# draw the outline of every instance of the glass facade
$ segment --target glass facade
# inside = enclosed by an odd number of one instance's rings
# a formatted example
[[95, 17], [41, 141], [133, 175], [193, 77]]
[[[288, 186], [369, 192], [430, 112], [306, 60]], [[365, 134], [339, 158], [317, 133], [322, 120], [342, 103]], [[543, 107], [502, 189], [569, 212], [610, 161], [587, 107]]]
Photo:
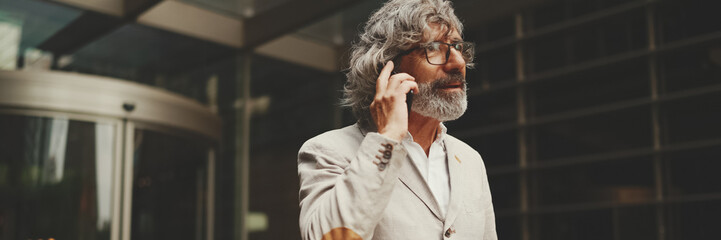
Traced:
[[5, 70], [11, 70], [19, 68], [33, 69], [34, 68], [40, 69], [49, 68], [52, 63], [52, 58], [51, 54], [40, 49], [42, 44], [69, 24], [81, 16], [83, 11], [54, 4], [50, 4], [39, 1], [30, 1], [0, 0], [0, 31], [2, 31], [2, 38], [0, 38], [0, 48], [4, 50], [0, 54], [0, 69]]
[[205, 143], [151, 130], [138, 130], [134, 132], [133, 171], [132, 229], [131, 233], [132, 239], [206, 239], [206, 231], [207, 177], [207, 162], [210, 149]]
[[[471, 93], [469, 110], [463, 118], [448, 124], [449, 132], [466, 141], [483, 155], [489, 172], [500, 239], [712, 239], [719, 235], [704, 228], [719, 220], [713, 213], [718, 206], [720, 190], [715, 185], [718, 180], [703, 169], [714, 169], [721, 138], [720, 128], [714, 125], [721, 116], [718, 111], [711, 111], [721, 100], [719, 90], [721, 64], [716, 53], [721, 41], [721, 28], [709, 9], [721, 6], [707, 1], [672, 1], [554, 0], [504, 15], [466, 29], [467, 38], [478, 43], [478, 72], [469, 75]], [[702, 212], [695, 206], [703, 206], [709, 212]]]
[[116, 126], [112, 124], [70, 120], [61, 118], [33, 117], [17, 116], [0, 114], [0, 143], [0, 184], [0, 238], [5, 239], [110, 239], [113, 210], [113, 203], [117, 198], [112, 192], [115, 173], [113, 163], [118, 160], [115, 158]]
[[[217, 149], [217, 133], [184, 124], [183, 119], [195, 119], [196, 123], [217, 124], [219, 120], [200, 104], [188, 99], [156, 89], [115, 80], [77, 74], [18, 72], [0, 72], [0, 118], [0, 223], [0, 239], [158, 239], [171, 238], [194, 239], [211, 239], [214, 226], [215, 153]], [[124, 103], [115, 97], [133, 99], [133, 103]], [[177, 116], [180, 121], [164, 118], [157, 116]], [[143, 108], [156, 111], [135, 110]]]

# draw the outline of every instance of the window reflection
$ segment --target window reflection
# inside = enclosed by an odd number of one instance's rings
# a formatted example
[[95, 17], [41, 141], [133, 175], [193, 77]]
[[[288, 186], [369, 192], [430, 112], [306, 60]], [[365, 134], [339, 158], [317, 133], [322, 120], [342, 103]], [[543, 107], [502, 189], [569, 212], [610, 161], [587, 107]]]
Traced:
[[112, 170], [114, 134], [114, 126], [107, 124], [100, 124], [62, 119], [0, 115], [0, 194], [0, 239], [86, 239], [97, 240], [110, 239]]
[[111, 125], [96, 124], [95, 129], [96, 138], [95, 136], [96, 153], [95, 157], [96, 161], [96, 170], [97, 198], [98, 205], [97, 210], [98, 215], [97, 228], [99, 231], [103, 229], [109, 229], [111, 222], [111, 212], [112, 206], [111, 195], [112, 187], [112, 179], [106, 176], [112, 176], [113, 143], [114, 129]]
[[58, 183], [62, 180], [64, 167], [67, 138], [68, 125], [69, 121], [66, 119], [52, 119], [50, 124], [49, 133], [50, 131], [48, 156], [44, 158], [45, 162], [43, 169], [42, 181], [46, 184], [53, 184]]
[[203, 144], [169, 134], [146, 130], [136, 130], [135, 135], [132, 226], [131, 237], [136, 240], [173, 239], [204, 239], [205, 231], [204, 227], [205, 217], [207, 172], [206, 167], [208, 152], [208, 147]]
[[[19, 67], [26, 69], [35, 69], [46, 70], [50, 69], [52, 57], [48, 52], [38, 49], [40, 45], [80, 16], [84, 12], [82, 11], [58, 4], [49, 3], [45, 1], [17, 0], [0, 0], [0, 51], [0, 69], [7, 70], [13, 70]], [[69, 58], [65, 57], [61, 57], [66, 63]]]
[[4, 17], [2, 12], [0, 12], [0, 33], [4, 34], [3, 40], [0, 45], [0, 49], [4, 49], [4, 51], [0, 51], [0, 69], [5, 70], [11, 70], [15, 69], [16, 65], [16, 58], [18, 50], [21, 30], [21, 28], [17, 23], [13, 23], [13, 21]]

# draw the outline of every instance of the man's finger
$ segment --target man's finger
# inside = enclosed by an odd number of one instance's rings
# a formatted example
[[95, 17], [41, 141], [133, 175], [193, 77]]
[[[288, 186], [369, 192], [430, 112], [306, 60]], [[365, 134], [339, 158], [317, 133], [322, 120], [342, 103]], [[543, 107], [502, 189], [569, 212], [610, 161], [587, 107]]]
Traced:
[[392, 92], [398, 91], [398, 86], [402, 83], [406, 81], [415, 81], [415, 78], [410, 75], [406, 73], [398, 73], [400, 74], [395, 74], [390, 77], [388, 81], [389, 81], [388, 86], [386, 90], [386, 94], [393, 94]]
[[399, 87], [399, 90], [404, 94], [408, 93], [410, 90], [414, 90], [415, 93], [418, 93], [419, 91], [417, 83], [414, 81], [405, 81], [401, 83]]
[[388, 82], [388, 80], [391, 74], [394, 67], [394, 65], [392, 61], [388, 61], [383, 68], [380, 73], [376, 83], [376, 95], [381, 94], [383, 94], [387, 88]]
[[415, 81], [415, 78], [409, 74], [405, 73], [396, 73], [398, 74], [394, 74], [390, 77], [391, 79], [396, 78], [403, 80], [408, 80]]

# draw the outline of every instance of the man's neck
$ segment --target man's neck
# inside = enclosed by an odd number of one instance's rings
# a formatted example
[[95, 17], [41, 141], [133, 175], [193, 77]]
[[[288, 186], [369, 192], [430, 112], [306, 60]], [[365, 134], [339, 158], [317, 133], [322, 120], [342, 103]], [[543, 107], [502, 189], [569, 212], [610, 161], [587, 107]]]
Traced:
[[413, 138], [413, 140], [417, 143], [424, 149], [426, 156], [428, 156], [430, 148], [432, 144], [436, 139], [440, 124], [438, 120], [421, 115], [415, 112], [411, 112], [409, 116], [409, 122], [408, 129]]

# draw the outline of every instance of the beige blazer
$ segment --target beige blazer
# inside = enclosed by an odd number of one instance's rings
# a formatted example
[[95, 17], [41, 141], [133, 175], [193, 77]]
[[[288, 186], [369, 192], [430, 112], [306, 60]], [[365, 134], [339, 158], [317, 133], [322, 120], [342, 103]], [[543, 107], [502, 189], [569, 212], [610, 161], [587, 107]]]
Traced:
[[[450, 183], [450, 199], [446, 216], [441, 216], [438, 205], [425, 181], [407, 155], [406, 151], [400, 143], [374, 132], [364, 133], [357, 124], [324, 133], [307, 141], [300, 149], [298, 157], [298, 169], [300, 180], [300, 231], [303, 240], [326, 239], [456, 239], [497, 240], [494, 214], [486, 172], [481, 156], [468, 145], [451, 136], [445, 137]], [[388, 165], [381, 166], [384, 158]]]

